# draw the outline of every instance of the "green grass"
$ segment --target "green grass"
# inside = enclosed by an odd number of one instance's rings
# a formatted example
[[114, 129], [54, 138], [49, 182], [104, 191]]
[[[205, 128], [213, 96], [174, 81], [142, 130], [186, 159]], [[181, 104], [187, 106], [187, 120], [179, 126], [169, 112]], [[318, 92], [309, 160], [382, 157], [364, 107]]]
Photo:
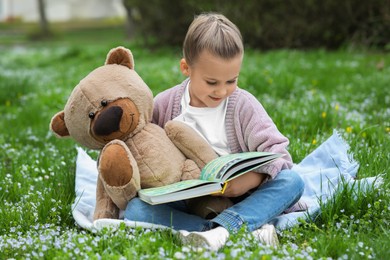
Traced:
[[[87, 36], [78, 42], [77, 32], [60, 41], [1, 47], [0, 66], [0, 190], [0, 259], [15, 258], [60, 258], [125, 258], [178, 259], [190, 258], [201, 259], [219, 258], [236, 259], [264, 259], [279, 258], [316, 259], [320, 258], [349, 259], [386, 259], [390, 254], [390, 206], [389, 202], [390, 134], [390, 54], [371, 51], [337, 51], [313, 50], [309, 51], [279, 50], [267, 52], [247, 50], [239, 82], [240, 86], [250, 91], [260, 100], [282, 132], [291, 139], [290, 152], [297, 163], [332, 134], [333, 129], [337, 129], [350, 145], [355, 158], [360, 163], [359, 178], [383, 174], [385, 182], [381, 188], [365, 192], [359, 188], [346, 186], [328, 203], [322, 205], [322, 214], [309, 222], [279, 233], [281, 247], [276, 250], [259, 245], [244, 232], [232, 238], [223, 249], [215, 253], [202, 249], [195, 249], [182, 246], [177, 238], [169, 231], [161, 231], [121, 228], [115, 232], [93, 233], [77, 228], [71, 215], [71, 205], [74, 199], [74, 182], [76, 143], [71, 140], [57, 139], [50, 132], [48, 126], [52, 115], [63, 108], [69, 94], [78, 81], [93, 69], [102, 64], [109, 49], [117, 45], [124, 45], [132, 49], [135, 57], [136, 69], [155, 94], [184, 80], [179, 71], [180, 50], [175, 48], [162, 48], [151, 51], [136, 44], [127, 42], [117, 33], [111, 31], [99, 41], [89, 42]], [[383, 69], [376, 66], [383, 61]], [[93, 32], [91, 38], [98, 39]]]

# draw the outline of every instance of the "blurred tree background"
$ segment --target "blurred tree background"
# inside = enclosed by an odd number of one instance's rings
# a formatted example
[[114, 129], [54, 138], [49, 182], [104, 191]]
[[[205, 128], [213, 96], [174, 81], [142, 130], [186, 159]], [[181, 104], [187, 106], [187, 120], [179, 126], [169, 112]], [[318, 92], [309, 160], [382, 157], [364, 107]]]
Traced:
[[221, 12], [231, 20], [240, 28], [246, 45], [257, 49], [296, 48], [302, 49], [311, 48], [319, 48], [335, 49], [347, 45], [352, 45], [379, 48], [389, 50], [390, 30], [390, 0], [371, 0], [367, 1], [353, 0], [325, 0], [321, 1], [311, 0], [248, 0], [244, 1], [230, 0], [172, 0], [168, 1], [156, 0], [123, 0], [128, 16], [129, 27], [132, 36], [141, 37], [146, 44], [153, 45], [181, 45], [187, 29], [194, 16], [202, 12]]
[[133, 40], [141, 41], [144, 46], [180, 46], [184, 38], [186, 31], [194, 16], [203, 12], [220, 12], [234, 22], [241, 30], [245, 44], [249, 47], [263, 50], [284, 48], [289, 49], [303, 49], [318, 48], [335, 49], [346, 46], [372, 47], [388, 51], [390, 50], [390, 0], [370, 0], [366, 1], [354, 0], [247, 0], [243, 1], [231, 0], [116, 0], [87, 0], [78, 2], [70, 0], [0, 0], [0, 44], [11, 41], [5, 37], [9, 35], [15, 36], [18, 30], [29, 28], [27, 32], [30, 39], [38, 40], [44, 38], [58, 38], [59, 30], [74, 29], [84, 27], [109, 29], [119, 25], [122, 31], [122, 37], [126, 35]]

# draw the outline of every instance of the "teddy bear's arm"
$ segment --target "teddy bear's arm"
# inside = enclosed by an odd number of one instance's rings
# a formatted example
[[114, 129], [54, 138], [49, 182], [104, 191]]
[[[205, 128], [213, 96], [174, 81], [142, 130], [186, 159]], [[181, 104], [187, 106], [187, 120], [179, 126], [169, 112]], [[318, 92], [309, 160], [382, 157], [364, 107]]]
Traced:
[[193, 160], [198, 166], [201, 169], [209, 162], [214, 159], [218, 157], [218, 156], [212, 148], [203, 137], [200, 136], [197, 132], [187, 125], [181, 122], [177, 121], [170, 121], [166, 123], [164, 128], [168, 136], [178, 149], [189, 159]]

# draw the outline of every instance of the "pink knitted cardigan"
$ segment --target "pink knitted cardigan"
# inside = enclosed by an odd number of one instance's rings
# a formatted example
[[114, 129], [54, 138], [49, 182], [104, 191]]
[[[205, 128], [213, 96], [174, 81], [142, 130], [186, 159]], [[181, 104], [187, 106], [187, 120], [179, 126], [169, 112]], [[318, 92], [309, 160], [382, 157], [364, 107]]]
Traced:
[[[231, 153], [235, 153], [251, 151], [261, 151], [281, 153], [285, 155], [284, 156], [267, 165], [255, 170], [258, 172], [267, 173], [272, 179], [283, 169], [292, 168], [292, 160], [287, 148], [289, 141], [286, 137], [281, 134], [274, 123], [258, 100], [251, 94], [243, 89], [237, 88], [229, 98], [226, 115], [225, 126], [228, 142], [229, 149]], [[155, 97], [155, 104], [153, 114], [153, 122], [163, 127], [167, 121], [171, 120], [181, 114], [181, 101], [184, 91], [189, 79], [185, 79], [181, 84], [162, 92]]]

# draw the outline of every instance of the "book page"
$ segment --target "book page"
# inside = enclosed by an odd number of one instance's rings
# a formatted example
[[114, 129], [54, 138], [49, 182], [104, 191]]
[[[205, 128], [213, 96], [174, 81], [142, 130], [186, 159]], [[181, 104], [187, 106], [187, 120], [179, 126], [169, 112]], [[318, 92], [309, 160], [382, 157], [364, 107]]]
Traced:
[[243, 174], [256, 169], [277, 159], [278, 157], [273, 156], [270, 156], [262, 158], [258, 158], [251, 160], [241, 161], [240, 163], [235, 165], [226, 172], [225, 171], [225, 175], [222, 178], [223, 181], [229, 181], [233, 179], [238, 177]]
[[223, 182], [227, 179], [233, 174], [237, 175], [237, 176], [261, 166], [262, 165], [271, 161], [272, 160], [282, 156], [281, 154], [277, 154], [265, 152], [246, 152], [244, 153], [231, 154], [219, 157], [215, 159], [208, 164], [204, 167], [201, 173], [200, 179], [212, 181], [218, 181]]
[[233, 165], [241, 160], [240, 158], [234, 157], [230, 155], [220, 157], [216, 160], [214, 160], [207, 165], [203, 170], [200, 177], [201, 179], [213, 181], [221, 181], [224, 173]]

